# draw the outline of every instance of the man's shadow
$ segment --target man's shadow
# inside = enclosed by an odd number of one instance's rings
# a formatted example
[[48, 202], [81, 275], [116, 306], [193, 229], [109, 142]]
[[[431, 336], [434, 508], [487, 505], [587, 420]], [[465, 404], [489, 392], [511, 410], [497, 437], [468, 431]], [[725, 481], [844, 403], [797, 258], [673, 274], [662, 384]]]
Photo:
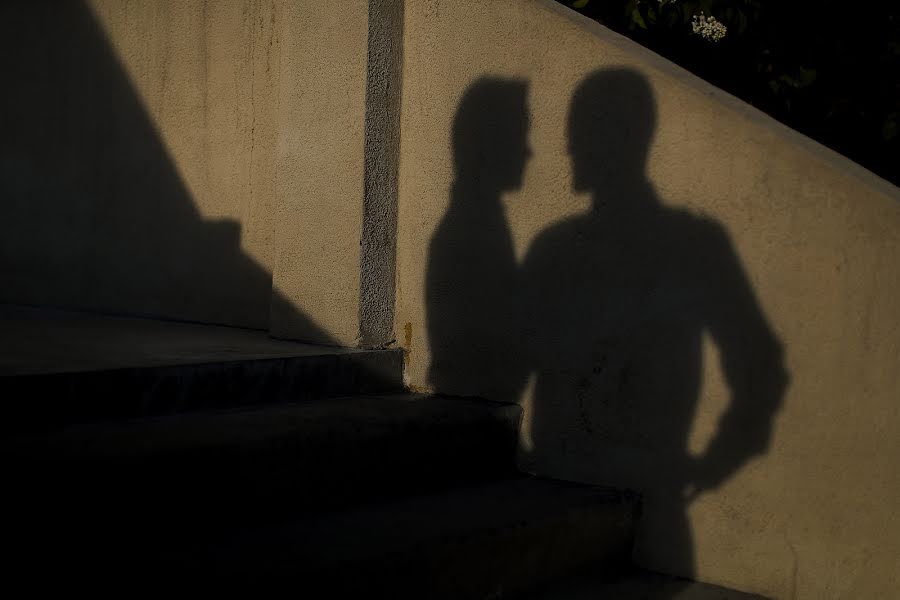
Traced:
[[[787, 384], [781, 346], [763, 314], [725, 229], [713, 220], [662, 204], [646, 174], [646, 160], [656, 125], [656, 108], [651, 87], [643, 76], [629, 69], [595, 71], [580, 83], [571, 101], [567, 131], [574, 191], [591, 193], [592, 208], [547, 227], [533, 242], [521, 267], [515, 268], [509, 230], [493, 195], [465, 191], [466, 171], [483, 173], [475, 182], [484, 182], [490, 163], [480, 154], [458, 157], [461, 148], [473, 148], [469, 135], [485, 137], [476, 147], [512, 152], [504, 164], [522, 166], [519, 135], [496, 140], [508, 130], [454, 129], [457, 175], [451, 207], [432, 241], [428, 278], [429, 333], [433, 356], [430, 380], [438, 391], [466, 390], [502, 400], [518, 396], [530, 374], [535, 377], [530, 428], [532, 450], [526, 459], [530, 469], [539, 474], [606, 484], [640, 491], [645, 501], [635, 557], [644, 566], [688, 577], [694, 573], [694, 552], [687, 512], [688, 505], [701, 491], [719, 486], [753, 458], [766, 453], [774, 419]], [[730, 399], [708, 447], [697, 457], [688, 450], [688, 438], [696, 412], [704, 373], [703, 336], [708, 335], [718, 349]], [[469, 109], [464, 98], [456, 122]], [[501, 179], [511, 188], [513, 178]]]

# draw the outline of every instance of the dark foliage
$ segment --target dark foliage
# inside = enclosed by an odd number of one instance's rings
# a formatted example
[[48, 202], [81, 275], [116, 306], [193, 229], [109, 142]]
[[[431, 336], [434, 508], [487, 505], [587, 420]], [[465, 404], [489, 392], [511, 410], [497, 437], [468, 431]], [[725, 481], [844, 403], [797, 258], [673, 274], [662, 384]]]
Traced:
[[[845, 155], [892, 182], [900, 184], [900, 3], [867, 3], [858, 10], [848, 10], [847, 5], [759, 0], [558, 0], [581, 13], [629, 37], [766, 112], [777, 119]], [[702, 13], [714, 17], [728, 28], [726, 36], [718, 41], [710, 41], [692, 30], [693, 17]]]

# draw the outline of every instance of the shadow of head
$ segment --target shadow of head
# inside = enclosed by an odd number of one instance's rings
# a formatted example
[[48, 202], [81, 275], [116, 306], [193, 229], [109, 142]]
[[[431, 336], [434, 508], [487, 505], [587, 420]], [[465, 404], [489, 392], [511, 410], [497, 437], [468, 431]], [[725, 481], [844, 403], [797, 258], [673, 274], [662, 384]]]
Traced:
[[613, 181], [633, 181], [644, 177], [648, 153], [656, 126], [657, 114], [652, 88], [646, 78], [635, 71], [627, 69], [604, 69], [592, 73], [579, 84], [573, 95], [568, 120], [568, 149], [572, 162], [574, 191], [597, 191]]
[[520, 188], [526, 163], [531, 154], [528, 144], [529, 117], [527, 103], [527, 82], [520, 80], [487, 77], [479, 79], [466, 90], [460, 103], [453, 122], [453, 156], [457, 180], [477, 182], [480, 188], [495, 193]]

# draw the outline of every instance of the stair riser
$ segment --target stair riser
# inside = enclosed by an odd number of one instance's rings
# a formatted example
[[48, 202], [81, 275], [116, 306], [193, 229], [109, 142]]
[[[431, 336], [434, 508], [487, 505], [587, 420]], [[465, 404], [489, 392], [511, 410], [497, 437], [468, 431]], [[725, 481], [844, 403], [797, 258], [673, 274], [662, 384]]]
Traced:
[[0, 396], [17, 401], [10, 404], [2, 429], [6, 434], [35, 430], [44, 430], [69, 424], [163, 415], [202, 410], [304, 401], [358, 394], [402, 392], [402, 353], [398, 351], [374, 351], [287, 358], [89, 372], [0, 377]]
[[340, 508], [512, 476], [516, 471], [515, 456], [521, 409], [517, 406], [464, 400], [392, 395], [376, 397], [332, 399], [303, 405], [207, 415], [185, 415], [125, 423], [75, 427], [59, 433], [21, 436], [4, 445], [9, 501], [18, 502], [33, 525], [47, 530], [68, 529], [76, 537], [81, 523], [88, 523], [93, 536], [117, 535], [123, 524], [131, 537], [189, 536], [191, 531], [236, 526], [243, 521], [259, 523], [289, 515], [295, 519], [310, 511]]
[[[155, 457], [139, 461], [104, 461], [98, 463], [20, 462], [17, 470], [21, 475], [17, 489], [28, 489], [31, 509], [42, 498], [66, 498], [67, 508], [55, 506], [54, 518], [67, 519], [66, 514], [88, 514], [100, 522], [132, 517], [147, 526], [160, 521], [169, 525], [185, 522], [195, 526], [203, 522], [222, 524], [223, 518], [233, 522], [240, 516], [259, 521], [261, 515], [272, 518], [289, 513], [300, 515], [305, 511], [325, 508], [330, 509], [449, 487], [507, 477], [515, 473], [515, 420], [481, 424], [470, 428], [440, 428], [418, 431], [385, 439], [365, 440], [338, 446], [299, 438], [270, 446], [218, 448], [172, 456]], [[122, 506], [128, 507], [126, 514], [120, 515]]]

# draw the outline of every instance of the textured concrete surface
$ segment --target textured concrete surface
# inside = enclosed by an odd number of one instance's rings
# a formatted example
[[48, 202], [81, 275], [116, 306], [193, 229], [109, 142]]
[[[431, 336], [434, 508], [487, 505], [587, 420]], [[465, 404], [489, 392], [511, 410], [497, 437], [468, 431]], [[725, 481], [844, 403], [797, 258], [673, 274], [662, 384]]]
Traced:
[[402, 68], [403, 0], [369, 0], [369, 19], [365, 130], [365, 188], [363, 226], [361, 245], [360, 320], [361, 343], [365, 346], [381, 346], [393, 341], [393, 325], [395, 294], [395, 272], [397, 229], [397, 182], [399, 163], [400, 131], [399, 127]]
[[282, 7], [282, 56], [278, 118], [277, 163], [276, 260], [273, 282], [273, 291], [292, 301], [286, 305], [273, 301], [270, 328], [276, 336], [329, 343], [306, 330], [305, 322], [295, 319], [291, 304], [299, 303], [339, 345], [356, 346], [360, 335], [360, 272], [364, 187], [364, 145], [368, 33], [367, 2], [360, 0], [340, 5], [318, 2], [290, 3]]
[[0, 393], [7, 400], [3, 433], [48, 429], [69, 424], [224, 408], [298, 402], [357, 393], [384, 393], [402, 390], [402, 356], [399, 350], [360, 350], [325, 347], [273, 340], [263, 331], [4, 306], [0, 310]]
[[116, 317], [87, 313], [2, 305], [0, 309], [0, 375], [28, 375], [184, 365], [294, 357], [357, 354], [357, 350], [313, 345], [272, 339], [265, 332], [238, 328], [125, 317]]
[[11, 92], [2, 98], [4, 112], [14, 116], [0, 146], [4, 172], [0, 216], [9, 229], [0, 246], [0, 272], [5, 280], [1, 301], [78, 308], [270, 329], [282, 337], [329, 344], [381, 346], [392, 339], [401, 4], [374, 2], [375, 27], [369, 28], [366, 0], [338, 6], [319, 2], [229, 0], [217, 3], [85, 0], [57, 8], [21, 1], [3, 4], [3, 63]]
[[20, 1], [2, 3], [0, 64], [8, 75], [0, 108], [8, 117], [0, 150], [3, 168], [0, 216], [6, 230], [0, 246], [3, 301], [75, 307], [265, 328], [268, 324], [275, 223], [275, 144], [279, 79], [278, 3], [247, 0], [210, 3], [172, 1], [123, 3], [100, 0], [53, 5]]
[[[894, 463], [900, 452], [900, 301], [900, 193], [895, 187], [636, 45], [550, 1], [434, 0], [406, 3], [402, 103], [396, 336], [407, 354], [410, 385], [454, 393], [520, 397], [525, 411], [523, 465], [545, 474], [648, 491], [637, 556], [644, 565], [775, 598], [890, 597], [898, 587], [900, 475]], [[573, 180], [569, 115], [573, 95], [590, 74], [611, 75], [616, 69], [643, 83], [650, 96], [612, 83], [597, 109], [632, 115], [611, 128], [609, 139], [595, 134], [594, 160]], [[531, 321], [556, 339], [538, 358], [559, 367], [557, 381], [530, 361], [528, 345], [507, 318], [522, 305], [505, 282], [508, 269], [522, 265], [530, 254], [541, 266], [545, 295], [558, 301], [544, 308], [531, 304]], [[525, 99], [506, 101], [499, 91], [480, 105], [489, 114], [462, 137], [453, 133], [463, 101], [478, 82], [500, 81], [526, 84]], [[469, 191], [474, 208], [446, 213], [460, 189], [453, 154], [455, 142], [479, 142], [485, 150], [481, 186]], [[603, 207], [655, 196], [660, 205], [641, 214], [671, 214], [670, 224], [595, 220]], [[515, 113], [527, 101], [529, 159], [517, 134], [501, 132], [501, 142], [490, 144], [500, 125], [491, 116]], [[635, 148], [647, 152], [640, 191], [615, 178], [617, 164]], [[741, 293], [712, 302], [722, 311], [699, 309], [696, 280]], [[709, 327], [693, 324], [691, 347], [673, 345], [672, 328], [705, 314]], [[435, 372], [432, 331], [456, 357]], [[632, 325], [649, 335], [602, 338], [618, 325]], [[498, 165], [521, 170], [521, 177], [486, 182]], [[611, 178], [597, 198], [585, 193], [594, 175]], [[667, 289], [673, 293], [628, 298], [632, 289]], [[573, 383], [568, 393], [548, 394], [548, 388], [564, 380]], [[560, 340], [594, 336], [590, 350]], [[750, 359], [757, 344], [771, 347], [765, 360]], [[466, 359], [473, 355], [493, 357], [489, 368]], [[640, 308], [649, 302], [661, 310], [641, 318]], [[606, 271], [616, 276], [602, 285], [593, 277]], [[436, 244], [443, 254], [428, 273]], [[667, 285], [655, 288], [637, 274]]]

